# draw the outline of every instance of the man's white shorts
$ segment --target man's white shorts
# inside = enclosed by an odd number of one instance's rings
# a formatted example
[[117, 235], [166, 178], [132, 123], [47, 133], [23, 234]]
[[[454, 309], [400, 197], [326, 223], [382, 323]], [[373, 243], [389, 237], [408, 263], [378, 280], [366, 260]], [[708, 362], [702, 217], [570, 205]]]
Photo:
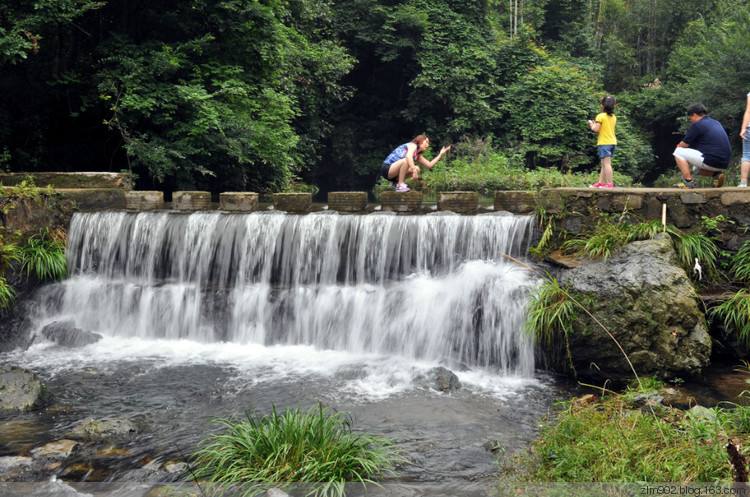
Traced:
[[701, 169], [712, 172], [722, 172], [725, 170], [704, 164], [703, 154], [699, 150], [688, 148], [677, 147], [673, 153], [674, 157], [679, 157], [687, 161], [692, 167], [693, 172], [696, 172]]

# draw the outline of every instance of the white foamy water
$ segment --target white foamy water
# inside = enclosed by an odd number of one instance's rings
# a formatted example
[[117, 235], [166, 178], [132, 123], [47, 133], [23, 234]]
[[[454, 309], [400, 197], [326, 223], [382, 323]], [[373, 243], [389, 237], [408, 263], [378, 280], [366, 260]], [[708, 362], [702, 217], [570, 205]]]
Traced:
[[91, 346], [59, 353], [47, 344], [37, 344], [25, 353], [25, 359], [53, 369], [132, 360], [148, 360], [156, 364], [228, 364], [258, 381], [281, 381], [285, 376], [332, 375], [357, 367], [359, 372], [344, 384], [342, 389], [380, 398], [412, 387], [413, 378], [438, 363], [457, 369], [463, 382], [498, 395], [532, 379], [534, 368], [533, 345], [522, 329], [528, 292], [537, 282], [526, 271], [506, 261], [504, 255], [525, 256], [532, 228], [532, 216], [493, 215], [463, 216], [441, 214], [421, 216], [312, 214], [299, 216], [276, 213], [230, 214], [217, 212], [185, 214], [170, 212], [146, 213], [109, 212], [74, 215], [67, 244], [70, 278], [40, 291], [38, 312], [33, 316], [36, 332], [52, 321], [72, 320], [76, 327], [100, 333], [106, 338]]

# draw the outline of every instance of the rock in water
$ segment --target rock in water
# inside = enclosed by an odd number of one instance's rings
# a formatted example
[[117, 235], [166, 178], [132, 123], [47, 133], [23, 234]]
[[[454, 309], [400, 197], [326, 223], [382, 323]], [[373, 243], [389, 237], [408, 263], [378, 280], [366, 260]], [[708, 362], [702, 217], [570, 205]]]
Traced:
[[461, 383], [457, 376], [451, 371], [444, 367], [435, 367], [426, 372], [426, 374], [417, 378], [417, 383], [427, 388], [431, 388], [441, 392], [450, 392], [455, 391], [461, 388]]
[[[576, 294], [582, 296], [588, 309], [612, 334], [625, 350], [638, 373], [669, 377], [699, 373], [710, 362], [711, 342], [705, 318], [700, 309], [696, 293], [685, 271], [678, 265], [671, 239], [668, 235], [658, 235], [655, 239], [630, 243], [608, 261], [592, 263], [566, 272], [560, 278], [561, 284], [566, 285]], [[581, 311], [573, 325], [570, 342], [574, 365], [579, 374], [612, 378], [632, 377], [632, 373], [623, 355], [609, 336], [591, 318]]]
[[101, 340], [102, 336], [96, 333], [89, 332], [75, 327], [75, 323], [70, 319], [65, 321], [55, 321], [45, 326], [42, 330], [42, 335], [47, 339], [54, 342], [63, 347], [82, 347], [96, 342]]
[[43, 407], [48, 397], [46, 388], [37, 375], [27, 370], [16, 367], [4, 367], [0, 369], [0, 412], [19, 412], [33, 410]]
[[128, 419], [124, 418], [117, 418], [99, 419], [87, 418], [74, 426], [70, 434], [71, 438], [80, 440], [97, 441], [104, 441], [112, 439], [120, 439], [132, 437], [139, 432], [139, 428], [135, 423]]

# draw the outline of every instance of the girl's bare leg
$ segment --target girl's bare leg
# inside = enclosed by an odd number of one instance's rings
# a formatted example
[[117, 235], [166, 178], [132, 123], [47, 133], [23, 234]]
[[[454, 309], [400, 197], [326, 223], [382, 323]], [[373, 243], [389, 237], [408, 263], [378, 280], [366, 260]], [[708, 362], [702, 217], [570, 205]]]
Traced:
[[740, 167], [741, 175], [741, 181], [745, 184], [747, 184], [750, 171], [750, 162], [745, 161], [741, 163], [741, 169]]
[[397, 178], [398, 184], [404, 183], [406, 175], [408, 171], [408, 163], [406, 158], [397, 161], [392, 164], [389, 169], [388, 174], [388, 179], [392, 180]]
[[606, 157], [601, 160], [602, 168], [601, 174], [603, 183], [613, 183], [613, 170], [611, 165], [612, 157]]

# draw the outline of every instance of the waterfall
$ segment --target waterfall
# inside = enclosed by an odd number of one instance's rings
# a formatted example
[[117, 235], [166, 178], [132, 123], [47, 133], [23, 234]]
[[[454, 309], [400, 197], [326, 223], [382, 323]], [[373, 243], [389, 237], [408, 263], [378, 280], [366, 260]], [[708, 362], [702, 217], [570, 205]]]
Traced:
[[271, 212], [240, 214], [216, 212], [165, 212], [123, 212], [76, 213], [71, 221], [67, 251], [70, 277], [63, 282], [43, 288], [37, 326], [59, 319], [73, 319], [78, 327], [112, 336], [278, 345], [305, 345], [365, 354], [386, 354], [496, 369], [505, 374], [533, 374], [533, 344], [522, 331], [527, 294], [536, 284], [535, 278], [502, 256], [525, 257], [533, 228], [533, 217], [499, 213], [468, 216], [440, 213], [418, 216], [401, 216], [385, 213], [342, 215], [332, 212], [298, 215]]

